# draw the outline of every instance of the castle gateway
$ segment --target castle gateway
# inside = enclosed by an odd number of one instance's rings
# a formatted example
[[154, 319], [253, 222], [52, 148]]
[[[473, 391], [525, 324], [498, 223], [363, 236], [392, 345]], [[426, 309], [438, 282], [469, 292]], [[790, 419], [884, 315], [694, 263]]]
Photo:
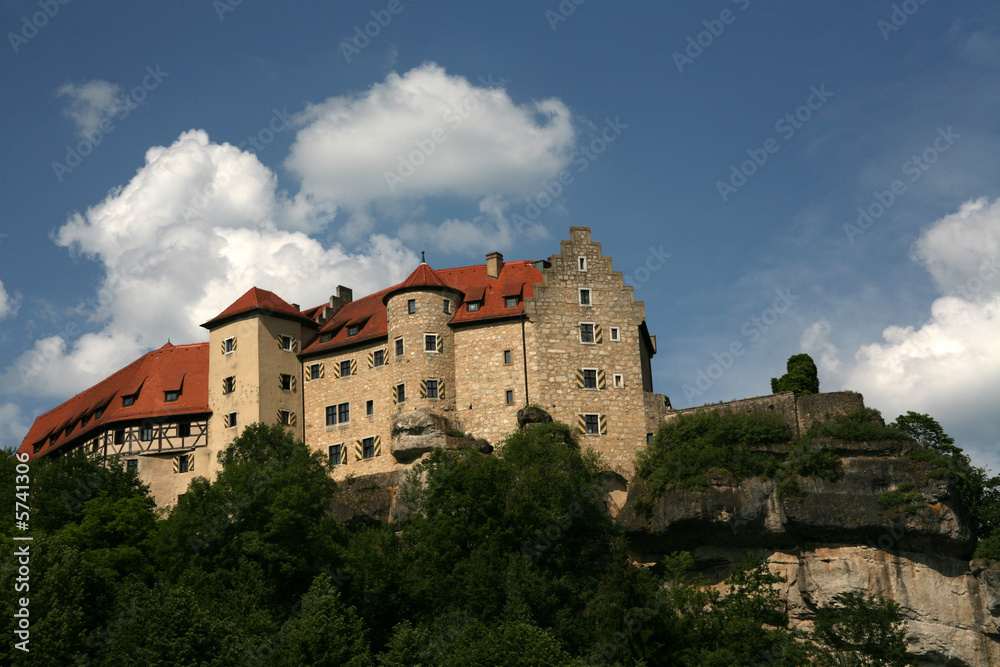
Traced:
[[340, 285], [327, 303], [303, 310], [268, 291], [254, 287], [204, 326], [209, 332], [209, 343], [162, 347], [147, 354], [101, 382], [37, 418], [19, 449], [36, 458], [84, 448], [107, 457], [117, 456], [149, 486], [159, 506], [174, 504], [196, 474], [212, 478], [218, 470], [217, 456], [252, 422], [281, 423], [311, 448], [329, 456], [336, 479], [385, 472], [410, 465], [423, 451], [404, 442], [408, 425], [431, 422], [496, 443], [517, 427], [517, 409], [532, 403], [579, 430], [582, 446], [600, 452], [609, 466], [630, 477], [635, 454], [663, 421], [670, 405], [664, 396], [653, 393], [650, 363], [657, 344], [646, 328], [644, 308], [585, 227], [570, 227], [570, 237], [549, 260], [505, 262], [500, 252], [489, 253], [485, 264], [437, 270], [422, 262], [404, 282], [354, 301], [351, 290]]

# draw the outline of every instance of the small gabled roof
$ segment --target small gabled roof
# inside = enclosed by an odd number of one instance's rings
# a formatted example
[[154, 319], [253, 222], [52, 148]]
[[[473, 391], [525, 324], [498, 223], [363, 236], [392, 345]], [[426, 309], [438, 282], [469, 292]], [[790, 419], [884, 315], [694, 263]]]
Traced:
[[253, 287], [218, 315], [200, 326], [210, 329], [229, 321], [250, 313], [260, 311], [267, 315], [290, 319], [316, 326], [316, 322], [299, 310], [272, 292], [255, 287]]
[[421, 263], [410, 275], [408, 278], [398, 285], [386, 291], [382, 300], [386, 304], [390, 297], [395, 294], [411, 290], [432, 289], [441, 289], [450, 291], [459, 292], [456, 288], [445, 281], [438, 272], [425, 263]]

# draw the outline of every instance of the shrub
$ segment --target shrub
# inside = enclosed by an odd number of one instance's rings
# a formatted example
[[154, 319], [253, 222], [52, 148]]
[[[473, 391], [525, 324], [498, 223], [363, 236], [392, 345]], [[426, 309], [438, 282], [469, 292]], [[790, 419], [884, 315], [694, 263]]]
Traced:
[[829, 449], [812, 447], [808, 438], [802, 438], [789, 454], [786, 463], [786, 467], [800, 476], [817, 477], [830, 481], [834, 481], [839, 478], [842, 473], [840, 458], [835, 452]]
[[873, 408], [863, 408], [857, 408], [846, 415], [838, 415], [826, 421], [813, 424], [807, 433], [811, 437], [823, 436], [856, 442], [889, 440], [896, 441], [905, 441], [912, 440], [909, 436], [893, 427], [886, 426], [880, 412]]
[[708, 487], [707, 474], [711, 470], [729, 475], [736, 481], [753, 476], [772, 477], [780, 468], [779, 455], [752, 449], [789, 441], [788, 427], [780, 416], [760, 413], [723, 414], [716, 411], [681, 416], [662, 426], [652, 442], [637, 458], [637, 472], [649, 480], [653, 493], [660, 493], [669, 489], [692, 490], [704, 490]]

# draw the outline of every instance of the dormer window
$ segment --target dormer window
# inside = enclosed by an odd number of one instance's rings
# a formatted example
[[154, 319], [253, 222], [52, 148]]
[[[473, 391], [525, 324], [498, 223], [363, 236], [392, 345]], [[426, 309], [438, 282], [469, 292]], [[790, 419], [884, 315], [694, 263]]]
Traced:
[[347, 335], [350, 337], [358, 335], [360, 329], [360, 325], [349, 325], [347, 328]]
[[479, 310], [481, 305], [481, 301], [473, 301], [467, 303], [467, 312], [474, 312]]
[[123, 407], [129, 407], [134, 405], [136, 400], [136, 394], [124, 396], [122, 398]]
[[96, 410], [94, 414], [94, 419], [97, 420], [101, 418], [103, 414], [103, 408]]
[[331, 341], [334, 334], [330, 333], [323, 333], [320, 337], [320, 342], [322, 343], [326, 343]]
[[519, 300], [518, 296], [509, 296], [505, 298], [505, 308], [513, 308], [518, 306]]
[[179, 398], [180, 392], [178, 391], [166, 391], [165, 394], [165, 402], [176, 402]]

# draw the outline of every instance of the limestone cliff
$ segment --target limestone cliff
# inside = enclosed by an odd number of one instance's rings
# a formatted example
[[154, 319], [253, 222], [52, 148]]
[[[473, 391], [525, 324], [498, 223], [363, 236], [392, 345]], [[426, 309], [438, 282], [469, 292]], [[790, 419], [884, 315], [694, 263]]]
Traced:
[[858, 590], [892, 599], [901, 604], [912, 638], [908, 649], [917, 665], [1000, 665], [1000, 569], [978, 561], [970, 561], [972, 537], [964, 507], [953, 481], [934, 477], [927, 465], [908, 460], [904, 444], [825, 442], [842, 453], [843, 475], [835, 481], [799, 477], [795, 493], [783, 492], [775, 480], [756, 478], [739, 481], [710, 477], [708, 490], [701, 492], [669, 491], [653, 498], [644, 480], [636, 478], [629, 486], [628, 497], [616, 518], [629, 534], [638, 561], [654, 562], [670, 551], [687, 550], [694, 555], [696, 566], [713, 584], [726, 578], [733, 563], [745, 560], [751, 551], [762, 555], [787, 579], [783, 591], [794, 624], [809, 627], [816, 610], [839, 593]]

